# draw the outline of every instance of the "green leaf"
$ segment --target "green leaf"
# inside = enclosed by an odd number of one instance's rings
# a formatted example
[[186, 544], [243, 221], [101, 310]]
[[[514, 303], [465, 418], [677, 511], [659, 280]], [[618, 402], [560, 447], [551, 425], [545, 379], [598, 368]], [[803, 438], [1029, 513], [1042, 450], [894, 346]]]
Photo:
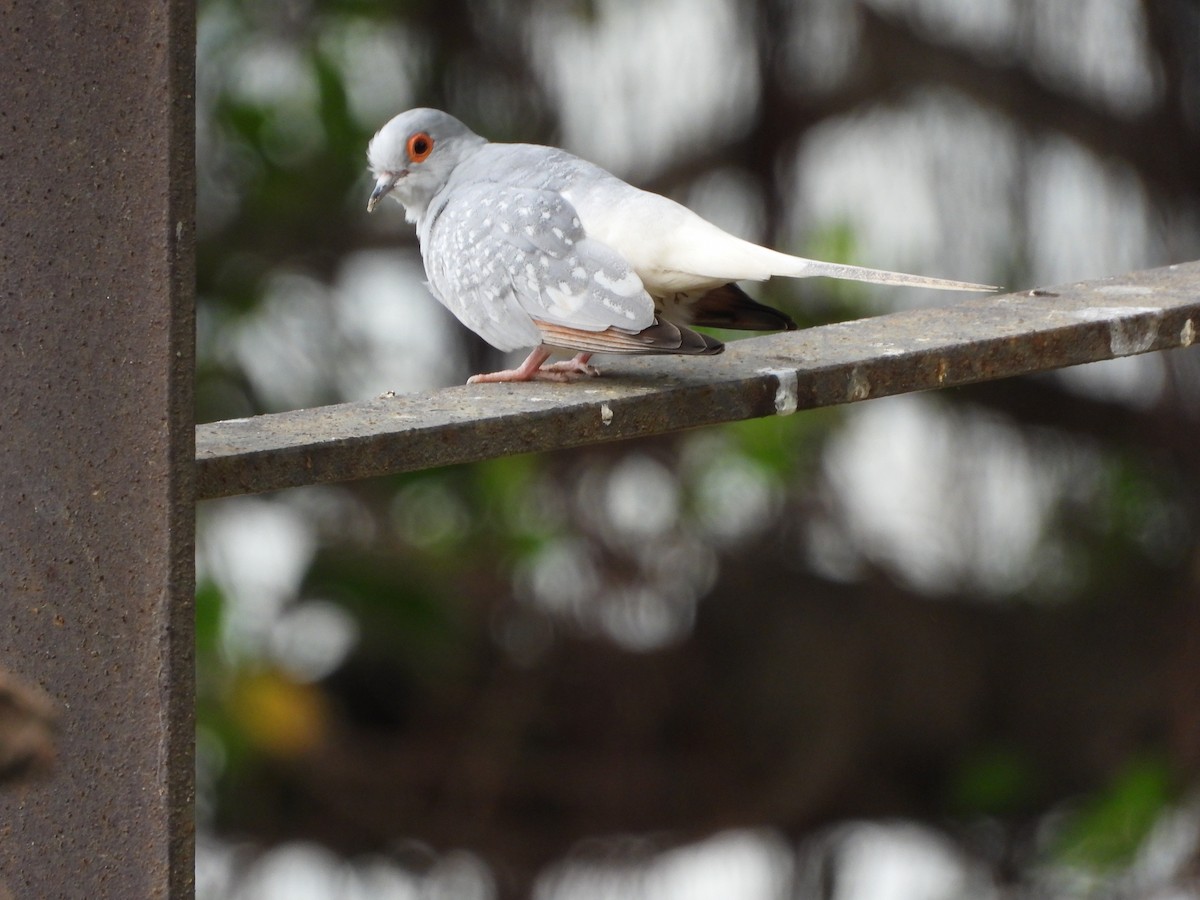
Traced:
[[211, 655], [216, 653], [219, 641], [224, 602], [224, 598], [218, 586], [209, 579], [197, 583], [195, 595], [195, 612], [196, 646], [198, 655]]
[[1159, 758], [1138, 758], [1129, 763], [1108, 786], [1090, 798], [1075, 814], [1064, 831], [1057, 855], [1061, 862], [1088, 869], [1108, 869], [1128, 864], [1173, 795], [1168, 766]]
[[993, 747], [982, 751], [967, 759], [954, 777], [950, 791], [951, 807], [959, 813], [997, 815], [1013, 814], [1028, 808], [1033, 801], [1036, 792], [1037, 774], [1030, 759], [1019, 751], [1007, 748]]

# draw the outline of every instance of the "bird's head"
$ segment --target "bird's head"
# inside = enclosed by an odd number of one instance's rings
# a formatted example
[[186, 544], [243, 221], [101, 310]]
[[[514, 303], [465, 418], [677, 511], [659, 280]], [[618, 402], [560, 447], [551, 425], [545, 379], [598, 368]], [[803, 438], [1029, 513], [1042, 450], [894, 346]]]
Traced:
[[368, 161], [376, 181], [366, 207], [372, 212], [380, 200], [390, 194], [407, 208], [411, 216], [421, 215], [435, 193], [444, 185], [457, 165], [486, 142], [455, 118], [439, 110], [419, 107], [397, 115], [379, 130], [368, 145]]

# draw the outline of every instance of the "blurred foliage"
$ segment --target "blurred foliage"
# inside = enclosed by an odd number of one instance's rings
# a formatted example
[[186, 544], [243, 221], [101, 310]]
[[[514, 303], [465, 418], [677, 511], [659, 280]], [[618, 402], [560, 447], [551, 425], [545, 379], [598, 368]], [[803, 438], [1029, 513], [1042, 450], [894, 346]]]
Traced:
[[1062, 835], [1057, 853], [1058, 858], [1067, 864], [1101, 872], [1126, 865], [1131, 861], [1162, 814], [1177, 797], [1177, 788], [1173, 786], [1169, 765], [1162, 758], [1136, 758], [1128, 761], [1111, 783], [1090, 797], [1069, 819]]
[[950, 808], [960, 815], [977, 815], [1008, 816], [1027, 813], [1033, 807], [1039, 791], [1036, 783], [1038, 776], [1036, 763], [1018, 749], [994, 747], [976, 753], [965, 760], [951, 785]]
[[[232, 839], [321, 841], [348, 854], [394, 851], [405, 840], [476, 850], [518, 887], [573, 850], [615, 833], [660, 835], [664, 846], [732, 827], [776, 829], [798, 848], [823, 826], [870, 816], [991, 823], [1002, 831], [995, 878], [1033, 886], [1046, 865], [1118, 873], [1196, 780], [1187, 698], [1200, 676], [1191, 635], [1200, 513], [1193, 355], [1161, 364], [1165, 382], [1151, 401], [1127, 402], [1045, 377], [950, 392], [908, 407], [922, 418], [908, 433], [880, 438], [869, 461], [849, 436], [876, 407], [824, 410], [627, 444], [487, 462], [258, 499], [300, 544], [292, 577], [270, 553], [238, 570], [218, 543], [250, 538], [228, 526], [249, 508], [212, 504], [202, 510], [196, 632], [203, 823]], [[766, 239], [795, 234], [794, 249], [818, 258], [874, 265], [862, 218], [838, 212], [813, 220], [801, 167], [846, 165], [859, 132], [821, 163], [812, 146], [880, 111], [906, 110], [940, 152], [964, 155], [962, 172], [898, 139], [883, 146], [875, 166], [902, 187], [906, 167], [930, 168], [937, 198], [911, 216], [945, 220], [925, 243], [901, 234], [899, 256], [966, 252], [973, 279], [1000, 270], [1021, 282], [1063, 229], [1034, 203], [1068, 122], [1087, 153], [1132, 127], [1119, 103], [1088, 100], [1096, 128], [1079, 126], [1071, 77], [1053, 78], [1067, 53], [987, 44], [1073, 30], [1012, 29], [970, 53], [904, 2], [905, 16], [886, 20], [869, 4], [739, 4], [721, 53], [701, 53], [669, 29], [629, 28], [631, 4], [462, 0], [381, 4], [350, 0], [202, 0], [200, 5], [197, 419], [204, 421], [357, 398], [338, 377], [385, 326], [347, 322], [348, 271], [380, 253], [418, 284], [412, 233], [396, 214], [366, 217], [365, 144], [389, 115], [414, 104], [446, 107], [492, 138], [633, 147], [661, 164], [646, 179], [678, 196], [713, 172], [739, 186], [727, 212]], [[1198, 196], [1171, 189], [1124, 143], [1115, 183], [1144, 185], [1096, 241], [1150, 265], [1169, 252], [1200, 252]], [[752, 290], [808, 326], [880, 312], [883, 294], [857, 284], [776, 282]], [[454, 325], [446, 338], [414, 328], [407, 347], [458, 361], [455, 371], [380, 389], [417, 390], [499, 363], [499, 355]], [[607, 39], [642, 54], [623, 83], [620, 64], [582, 78], [554, 54], [576, 53], [582, 65]], [[722, 83], [748, 83], [754, 96], [717, 100], [704, 122], [688, 110], [712, 55]], [[596, 106], [592, 130], [580, 127], [581, 84], [645, 115], [636, 127]], [[1005, 508], [1022, 523], [1001, 580], [985, 578]], [[914, 196], [873, 187], [866, 167], [844, 183], [879, 206]], [[1008, 110], [990, 86], [1060, 93]], [[892, 496], [891, 524], [864, 519], [862, 494]], [[299, 666], [287, 648], [326, 640], [325, 656]], [[248, 627], [244, 611], [267, 596], [276, 619]], [[1144, 206], [1147, 221], [1173, 223], [1144, 236], [1129, 224]], [[906, 541], [926, 555], [898, 563], [888, 546]], [[963, 98], [992, 104], [993, 121], [968, 134], [982, 114]], [[1029, 821], [1052, 824], [1057, 844], [1030, 835]], [[1200, 60], [1200, 41], [1180, 41], [1178, 59]], [[837, 869], [837, 841], [815, 867]], [[1164, 18], [1151, 17], [1148, 35], [1162, 42]], [[674, 98], [649, 107], [645, 99], [674, 86]], [[1030, 3], [1022, 14], [1040, 23], [1049, 10]], [[849, 470], [861, 496], [838, 479]]]

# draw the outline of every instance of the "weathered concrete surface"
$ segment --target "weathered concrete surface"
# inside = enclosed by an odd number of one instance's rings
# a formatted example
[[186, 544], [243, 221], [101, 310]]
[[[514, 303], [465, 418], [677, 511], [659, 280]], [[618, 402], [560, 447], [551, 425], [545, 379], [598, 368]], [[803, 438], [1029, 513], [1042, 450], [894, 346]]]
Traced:
[[1093, 282], [1022, 293], [983, 297], [956, 306], [914, 311], [733, 342], [720, 357], [688, 358], [661, 357], [607, 360], [602, 378], [577, 383], [461, 386], [420, 395], [400, 396], [203, 425], [197, 428], [198, 496], [213, 497], [407, 471], [523, 452], [548, 450], [861, 400], [873, 397], [1002, 378], [1120, 356], [1191, 345], [1200, 329], [1200, 261]]
[[193, 546], [192, 269], [194, 7], [180, 0], [82, 3], [13, 0], [0, 15], [0, 326], [0, 666], [48, 693], [58, 711], [57, 760], [49, 777], [0, 793], [0, 879], [17, 898], [188, 898], [193, 883]]

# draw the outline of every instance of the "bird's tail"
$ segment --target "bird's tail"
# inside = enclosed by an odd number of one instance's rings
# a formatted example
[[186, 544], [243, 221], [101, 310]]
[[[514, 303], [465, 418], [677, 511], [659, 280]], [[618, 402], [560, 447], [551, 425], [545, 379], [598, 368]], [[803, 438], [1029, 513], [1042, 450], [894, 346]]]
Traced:
[[[994, 286], [815, 260], [783, 253], [735, 237], [690, 213], [680, 228], [680, 235], [671, 244], [674, 256], [661, 264], [664, 270], [682, 272], [711, 277], [718, 282], [734, 282], [744, 280], [764, 280], [774, 276], [795, 277], [820, 276], [881, 284], [949, 290], [991, 292], [1000, 289]], [[664, 288], [678, 290], [677, 286], [665, 283]]]
[[792, 270], [777, 273], [795, 277], [807, 277], [818, 276], [880, 284], [919, 287], [930, 289], [987, 292], [1001, 290], [995, 286], [862, 267], [807, 259], [800, 257], [790, 257], [798, 265]]

